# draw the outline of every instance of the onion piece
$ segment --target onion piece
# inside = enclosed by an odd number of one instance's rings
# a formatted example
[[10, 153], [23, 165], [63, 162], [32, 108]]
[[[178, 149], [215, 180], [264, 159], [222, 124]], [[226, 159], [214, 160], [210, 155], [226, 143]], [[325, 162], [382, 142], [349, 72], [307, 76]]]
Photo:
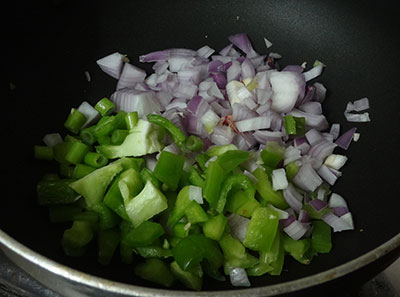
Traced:
[[330, 154], [326, 159], [324, 163], [327, 166], [336, 170], [339, 170], [344, 166], [348, 159], [346, 156], [337, 154]]
[[197, 186], [191, 185], [189, 187], [189, 192], [188, 197], [189, 195], [189, 200], [197, 202], [199, 204], [203, 204], [202, 188]]
[[365, 97], [358, 100], [354, 101], [354, 103], [350, 102], [348, 102], [345, 112], [358, 111], [356, 112], [367, 110], [365, 109], [369, 109], [369, 99], [366, 97]]
[[288, 182], [286, 176], [286, 172], [284, 168], [280, 168], [272, 171], [272, 177], [273, 191], [282, 190], [288, 187]]
[[270, 127], [271, 122], [270, 118], [261, 116], [253, 118], [252, 118], [235, 122], [236, 127], [239, 132], [256, 131], [254, 130], [266, 129]]
[[288, 234], [292, 239], [297, 240], [298, 240], [303, 237], [310, 227], [310, 225], [305, 223], [302, 223], [297, 220], [294, 220], [294, 221], [283, 229], [287, 235]]
[[288, 146], [285, 151], [284, 160], [284, 166], [288, 165], [290, 163], [298, 160], [301, 159], [301, 152], [299, 149], [292, 146]]
[[335, 142], [338, 146], [346, 150], [347, 150], [353, 138], [354, 133], [356, 132], [357, 128], [356, 129], [355, 127], [350, 129], [341, 135]]
[[344, 114], [347, 121], [352, 122], [369, 122], [371, 121], [369, 115], [369, 113], [367, 112], [360, 114], [356, 114], [345, 112]]
[[269, 48], [273, 45], [271, 41], [270, 41], [266, 38], [264, 36], [264, 41], [267, 48]]
[[324, 221], [329, 225], [332, 227], [334, 232], [339, 232], [349, 230], [354, 230], [354, 226], [352, 216], [350, 212], [348, 212], [348, 213], [340, 217], [339, 217], [332, 213], [328, 213], [323, 216], [322, 219]]
[[333, 173], [331, 169], [327, 166], [323, 165], [317, 171], [321, 178], [322, 178], [330, 185], [334, 185], [338, 177], [335, 173]]
[[300, 74], [294, 72], [286, 71], [284, 72], [272, 72], [270, 76], [270, 82], [273, 93], [271, 97], [272, 103], [272, 109], [278, 112], [288, 112], [292, 110], [296, 103], [299, 97], [303, 97], [305, 90], [305, 84], [304, 77]]
[[100, 113], [90, 104], [86, 101], [83, 101], [77, 109], [79, 111], [85, 116], [87, 120], [86, 121], [82, 126], [81, 128], [84, 128], [96, 121], [100, 118]]
[[287, 188], [283, 190], [283, 195], [285, 200], [294, 211], [298, 212], [300, 211], [302, 207], [302, 203], [303, 197], [295, 188], [291, 183], [289, 183]]
[[60, 134], [58, 133], [49, 133], [45, 135], [42, 140], [48, 147], [52, 147], [58, 144], [63, 143], [63, 140]]
[[298, 172], [294, 178], [293, 177], [293, 182], [302, 189], [307, 191], [312, 192], [319, 186], [322, 184], [322, 180], [315, 170], [314, 170], [310, 164], [305, 164], [300, 167], [300, 168]]
[[344, 198], [338, 194], [334, 193], [332, 193], [329, 200], [328, 204], [330, 208], [343, 207], [344, 207], [348, 208], [347, 204]]
[[320, 63], [311, 69], [303, 73], [304, 77], [306, 81], [307, 82], [317, 77], [322, 73], [324, 66], [322, 63]]
[[106, 56], [96, 61], [97, 64], [101, 69], [103, 71], [109, 75], [117, 79], [121, 78], [120, 77], [124, 62], [124, 60], [125, 56], [117, 52], [114, 53]]
[[206, 45], [197, 50], [197, 52], [198, 56], [206, 58], [210, 57], [215, 51], [215, 50]]
[[143, 82], [146, 76], [146, 72], [143, 70], [131, 64], [127, 63], [125, 63], [123, 67], [122, 72], [119, 78], [116, 89], [118, 90], [135, 86], [138, 83]]
[[158, 101], [153, 92], [149, 91], [139, 91], [131, 89], [123, 89], [115, 92], [111, 95], [110, 99], [115, 103], [116, 107], [116, 111], [122, 110], [126, 112], [137, 111], [140, 118], [144, 118], [148, 114], [154, 113], [158, 113], [161, 111], [161, 107]]
[[247, 287], [251, 286], [251, 284], [249, 280], [245, 269], [243, 268], [231, 268], [229, 273], [230, 279], [231, 284], [234, 286], [242, 286]]
[[236, 46], [246, 54], [249, 58], [253, 57], [258, 56], [258, 55], [253, 48], [251, 43], [246, 34], [242, 33], [238, 34], [236, 34], [228, 37], [229, 41]]
[[227, 217], [227, 221], [230, 227], [230, 234], [235, 238], [242, 242], [243, 242], [246, 235], [248, 223], [250, 222], [250, 219], [241, 216], [236, 214], [232, 214]]

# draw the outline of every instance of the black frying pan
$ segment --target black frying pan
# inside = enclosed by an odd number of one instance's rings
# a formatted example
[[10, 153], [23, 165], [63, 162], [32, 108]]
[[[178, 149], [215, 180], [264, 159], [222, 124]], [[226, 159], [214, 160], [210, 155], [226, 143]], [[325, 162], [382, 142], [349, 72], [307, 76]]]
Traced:
[[[315, 258], [309, 266], [301, 265], [287, 258], [281, 277], [264, 277], [251, 279], [253, 286], [258, 287], [294, 280], [331, 269], [355, 259], [377, 248], [399, 233], [398, 215], [400, 206], [398, 179], [400, 164], [398, 155], [400, 118], [399, 23], [394, 5], [388, 1], [294, 1], [284, 0], [262, 1], [161, 1], [89, 1], [55, 0], [15, 3], [5, 13], [9, 15], [3, 47], [6, 51], [6, 84], [13, 83], [17, 88], [2, 95], [2, 166], [0, 220], [0, 228], [18, 241], [50, 259], [90, 274], [121, 282], [152, 286], [134, 277], [131, 267], [122, 266], [116, 258], [110, 267], [104, 268], [97, 264], [94, 252], [82, 259], [66, 258], [60, 248], [60, 237], [67, 226], [51, 225], [48, 221], [47, 210], [36, 206], [35, 185], [42, 175], [53, 168], [49, 165], [35, 161], [32, 156], [32, 146], [39, 143], [46, 133], [62, 131], [63, 123], [70, 109], [84, 100], [94, 103], [113, 92], [116, 84], [114, 79], [101, 72], [95, 63], [97, 59], [115, 51], [126, 53], [134, 64], [150, 72], [151, 65], [139, 64], [137, 56], [151, 51], [174, 47], [199, 48], [206, 44], [218, 50], [228, 44], [227, 37], [232, 34], [246, 32], [259, 53], [268, 53], [263, 40], [264, 35], [274, 43], [270, 50], [282, 54], [281, 65], [300, 64], [305, 61], [311, 64], [317, 59], [328, 65], [319, 81], [328, 88], [328, 96], [324, 104], [324, 110], [330, 123], [341, 123], [343, 131], [355, 125], [362, 137], [346, 153], [350, 160], [343, 169], [343, 173], [333, 190], [345, 197], [353, 213], [356, 230], [349, 232], [335, 233], [332, 252]], [[370, 98], [372, 123], [355, 124], [346, 122], [343, 113], [347, 102], [364, 97]], [[356, 280], [364, 281], [380, 271], [399, 255], [399, 247], [362, 270]], [[218, 290], [231, 289], [230, 284], [206, 280], [204, 290]], [[84, 71], [90, 71], [92, 81], [87, 83]]]

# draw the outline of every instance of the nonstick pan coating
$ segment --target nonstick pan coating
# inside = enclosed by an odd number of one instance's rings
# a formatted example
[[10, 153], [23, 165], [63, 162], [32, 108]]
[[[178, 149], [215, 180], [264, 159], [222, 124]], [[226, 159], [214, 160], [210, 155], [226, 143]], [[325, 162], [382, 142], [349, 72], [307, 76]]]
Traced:
[[[399, 144], [400, 111], [398, 19], [392, 3], [385, 1], [236, 1], [157, 1], [84, 1], [52, 0], [54, 1], [16, 2], [12, 4], [5, 42], [6, 84], [12, 83], [17, 88], [4, 92], [2, 103], [3, 170], [0, 215], [0, 228], [18, 241], [35, 251], [60, 263], [92, 275], [130, 284], [153, 286], [134, 277], [131, 267], [121, 265], [116, 257], [110, 267], [102, 267], [96, 263], [96, 252], [79, 259], [64, 257], [60, 244], [60, 238], [67, 225], [53, 225], [49, 223], [46, 209], [37, 206], [35, 200], [35, 185], [44, 173], [52, 169], [51, 165], [33, 160], [32, 145], [38, 144], [46, 133], [63, 131], [63, 123], [71, 107], [76, 107], [84, 100], [94, 103], [113, 92], [117, 81], [101, 72], [95, 63], [97, 59], [116, 51], [127, 54], [132, 63], [150, 72], [152, 66], [139, 64], [137, 56], [151, 51], [174, 47], [199, 48], [206, 44], [218, 51], [227, 45], [229, 35], [242, 32], [247, 33], [258, 53], [268, 53], [262, 37], [266, 37], [274, 43], [270, 50], [282, 54], [281, 65], [307, 63], [311, 65], [317, 59], [328, 65], [319, 79], [328, 89], [328, 96], [323, 106], [329, 122], [342, 124], [342, 132], [354, 126], [361, 135], [360, 140], [352, 144], [348, 152], [337, 150], [350, 158], [343, 170], [343, 175], [332, 189], [347, 199], [354, 218], [356, 230], [334, 234], [332, 252], [315, 258], [310, 265], [301, 265], [287, 258], [281, 277], [263, 277], [251, 279], [252, 285], [258, 287], [289, 281], [316, 274], [346, 263], [373, 250], [399, 233]], [[365, 96], [370, 99], [370, 123], [347, 123], [343, 114], [347, 103]], [[203, 290], [220, 290], [231, 288], [230, 284], [207, 280]], [[90, 84], [85, 78], [84, 71], [89, 71], [92, 77]]]

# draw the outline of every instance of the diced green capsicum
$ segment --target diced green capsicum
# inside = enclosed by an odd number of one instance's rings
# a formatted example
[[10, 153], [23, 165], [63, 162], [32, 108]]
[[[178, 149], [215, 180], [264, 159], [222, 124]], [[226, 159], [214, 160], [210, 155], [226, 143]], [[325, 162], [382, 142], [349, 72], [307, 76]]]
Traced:
[[331, 238], [331, 227], [323, 221], [316, 220], [312, 222], [313, 230], [312, 228], [311, 242], [311, 246], [313, 251], [317, 253], [329, 253], [332, 247]]
[[285, 147], [274, 141], [268, 141], [266, 144], [265, 148], [261, 151], [260, 155], [263, 162], [265, 166], [268, 166], [275, 169], [279, 163], [283, 160], [285, 152]]
[[133, 248], [147, 246], [151, 245], [154, 241], [165, 233], [164, 229], [160, 224], [153, 222], [149, 221], [145, 221], [140, 225], [138, 227], [130, 226], [128, 230], [121, 233], [122, 237], [121, 242], [127, 246]]
[[250, 217], [256, 208], [261, 206], [259, 202], [253, 197], [249, 196], [248, 194], [241, 190], [240, 190], [230, 194], [229, 194], [224, 210], [233, 213], [246, 217]]
[[192, 269], [186, 271], [182, 269], [181, 268], [176, 261], [175, 261], [170, 264], [171, 271], [175, 278], [179, 280], [186, 287], [193, 290], [200, 291], [202, 287], [203, 279], [201, 275], [197, 271], [201, 270], [201, 266], [199, 265], [198, 265]]
[[274, 191], [272, 185], [271, 181], [270, 181], [266, 172], [260, 167], [255, 170], [254, 169], [253, 175], [257, 178], [257, 182], [255, 184], [256, 189], [265, 203], [268, 202], [281, 209], [285, 209], [289, 207], [283, 196], [282, 191]]
[[70, 187], [72, 180], [68, 179], [51, 179], [49, 180], [43, 180], [38, 183], [36, 189], [37, 195], [38, 201], [37, 199], [39, 205], [64, 204], [73, 203], [79, 199], [80, 195]]
[[173, 191], [177, 188], [183, 169], [185, 159], [182, 155], [178, 155], [167, 151], [162, 151], [154, 169], [154, 174], [156, 178], [167, 185], [169, 189]]
[[223, 252], [224, 257], [227, 264], [231, 267], [245, 268], [249, 268], [253, 266], [258, 263], [258, 259], [247, 252], [245, 248], [240, 241], [234, 238], [229, 234], [225, 233], [219, 242], [219, 244]]
[[243, 242], [243, 245], [248, 248], [257, 251], [268, 251], [270, 250], [276, 234], [278, 230], [279, 220], [279, 214], [275, 211], [267, 207], [259, 207], [254, 210], [249, 223], [247, 229], [246, 235]]
[[76, 220], [72, 223], [72, 227], [64, 231], [62, 239], [62, 246], [64, 251], [66, 255], [71, 256], [77, 257], [78, 256], [82, 256], [85, 252], [89, 243], [91, 242], [94, 237], [94, 232], [93, 234], [92, 226], [89, 222]]
[[251, 155], [250, 154], [249, 152], [240, 150], [229, 150], [218, 156], [217, 160], [216, 161], [226, 173], [233, 170], [239, 166], [242, 163], [249, 159]]
[[98, 262], [103, 265], [109, 265], [120, 241], [120, 234], [119, 230], [114, 228], [115, 229], [101, 230], [98, 233], [98, 252], [97, 259], [98, 257]]
[[222, 185], [219, 198], [215, 209], [220, 213], [222, 213], [224, 209], [228, 195], [230, 191], [234, 191], [243, 190], [247, 197], [254, 197], [256, 190], [253, 183], [247, 175], [241, 174], [232, 174], [225, 179]]
[[157, 258], [149, 258], [143, 263], [138, 264], [135, 268], [135, 274], [144, 279], [163, 286], [167, 287], [171, 287], [174, 283], [175, 279], [168, 265], [164, 261]]
[[218, 163], [214, 161], [215, 162], [210, 162], [205, 172], [206, 173], [205, 184], [203, 191], [203, 195], [213, 209], [216, 209], [218, 202], [220, 194], [221, 188], [225, 173], [221, 167]]

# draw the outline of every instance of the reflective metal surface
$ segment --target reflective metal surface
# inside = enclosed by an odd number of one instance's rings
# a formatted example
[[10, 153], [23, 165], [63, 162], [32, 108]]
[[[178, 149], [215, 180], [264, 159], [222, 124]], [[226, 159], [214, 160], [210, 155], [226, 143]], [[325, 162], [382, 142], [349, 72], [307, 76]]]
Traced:
[[201, 292], [185, 291], [164, 290], [147, 288], [114, 282], [89, 275], [78, 271], [57, 263], [45, 257], [40, 255], [19, 243], [0, 230], [0, 247], [6, 255], [20, 267], [30, 275], [47, 286], [52, 290], [64, 296], [78, 297], [91, 296], [141, 296], [145, 297], [180, 296], [224, 296], [228, 297], [251, 296], [270, 296], [297, 291], [306, 288], [325, 283], [360, 269], [373, 262], [391, 253], [396, 252], [394, 257], [398, 257], [400, 242], [400, 234], [395, 237], [384, 244], [354, 260], [330, 270], [293, 281], [257, 288], [242, 289], [234, 290]]

